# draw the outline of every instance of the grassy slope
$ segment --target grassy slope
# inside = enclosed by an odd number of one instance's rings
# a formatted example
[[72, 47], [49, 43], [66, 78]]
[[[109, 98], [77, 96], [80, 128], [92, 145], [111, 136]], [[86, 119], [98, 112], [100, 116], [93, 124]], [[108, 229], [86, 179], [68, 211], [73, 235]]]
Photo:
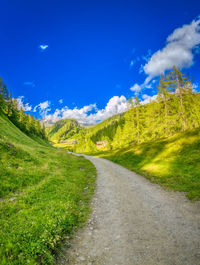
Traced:
[[0, 258], [0, 264], [51, 264], [53, 261], [53, 254], [66, 234], [71, 232], [73, 228], [82, 223], [85, 219], [89, 211], [88, 203], [94, 189], [96, 171], [93, 165], [88, 161], [83, 158], [70, 155], [63, 151], [54, 149], [47, 143], [38, 138], [32, 139], [25, 135], [17, 128], [5, 117], [0, 114], [0, 211]]
[[141, 144], [124, 149], [101, 153], [99, 155], [114, 162], [118, 163], [127, 168], [141, 174], [153, 182], [158, 183], [168, 188], [178, 191], [186, 192], [187, 197], [190, 199], [196, 200], [200, 199], [200, 130], [198, 129], [193, 131], [178, 134], [170, 138]]

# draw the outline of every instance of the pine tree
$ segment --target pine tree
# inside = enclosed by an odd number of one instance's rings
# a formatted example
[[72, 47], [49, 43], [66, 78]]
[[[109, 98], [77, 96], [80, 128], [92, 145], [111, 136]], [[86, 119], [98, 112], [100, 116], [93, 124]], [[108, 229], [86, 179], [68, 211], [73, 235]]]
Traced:
[[182, 129], [183, 131], [186, 130], [187, 124], [187, 119], [185, 111], [185, 104], [184, 100], [186, 95], [190, 95], [192, 93], [191, 80], [189, 80], [189, 77], [184, 75], [183, 73], [174, 66], [172, 71], [169, 74], [168, 79], [169, 89], [170, 87], [171, 91], [175, 93], [179, 99], [179, 117], [181, 124]]
[[165, 133], [165, 136], [169, 135], [169, 129], [170, 131], [169, 124], [169, 115], [170, 99], [169, 82], [168, 77], [166, 77], [163, 75], [162, 75], [159, 82], [158, 89], [158, 96], [157, 98], [159, 103], [160, 109], [160, 118], [164, 120], [161, 120], [164, 126], [163, 129]]
[[114, 149], [119, 148], [121, 148], [123, 143], [122, 142], [122, 130], [120, 125], [118, 125], [115, 135], [113, 141], [112, 146]]
[[19, 113], [18, 108], [19, 110], [18, 102], [16, 98], [12, 98], [11, 101], [11, 112], [9, 118], [18, 128], [19, 126]]
[[7, 105], [6, 102], [8, 98], [8, 93], [6, 85], [4, 84], [2, 79], [0, 77], [0, 110], [4, 112], [6, 112]]
[[136, 124], [136, 129], [137, 141], [139, 144], [140, 140], [141, 126], [140, 118], [141, 120], [140, 113], [141, 105], [137, 96], [135, 96], [134, 99], [135, 116]]
[[26, 116], [22, 107], [21, 106], [19, 113], [19, 121], [18, 119], [20, 129], [25, 132], [26, 132]]

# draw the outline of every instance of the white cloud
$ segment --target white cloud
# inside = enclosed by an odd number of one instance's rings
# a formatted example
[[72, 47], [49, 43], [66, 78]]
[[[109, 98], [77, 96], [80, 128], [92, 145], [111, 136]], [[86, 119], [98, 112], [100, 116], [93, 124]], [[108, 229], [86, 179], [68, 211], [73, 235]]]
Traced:
[[38, 109], [41, 116], [44, 116], [42, 117], [46, 116], [49, 111], [51, 111], [50, 104], [51, 106], [51, 102], [47, 100], [48, 101], [45, 101], [41, 103], [40, 103], [34, 107], [33, 112], [36, 112], [37, 110]]
[[38, 105], [41, 110], [43, 110], [47, 109], [50, 105], [50, 101], [47, 100], [47, 101], [40, 103]]
[[142, 96], [143, 100], [140, 102], [143, 106], [144, 105], [151, 102], [156, 100], [157, 99], [157, 95], [150, 96], [146, 94], [143, 94]]
[[[61, 109], [56, 109], [56, 111], [52, 114], [45, 115], [43, 119], [45, 123], [53, 123], [61, 119], [69, 118], [73, 118], [77, 120], [79, 123], [84, 124], [94, 124], [98, 122], [98, 121], [102, 121], [114, 115], [124, 112], [128, 109], [128, 104], [127, 100], [124, 96], [118, 97], [120, 96], [113, 96], [108, 102], [105, 108], [103, 109], [97, 109], [96, 104], [93, 104], [87, 105], [79, 109], [76, 107], [72, 109], [70, 109], [66, 106]], [[92, 111], [95, 113], [88, 113]]]
[[192, 83], [191, 87], [192, 87], [193, 92], [197, 92], [199, 87], [198, 83]]
[[143, 69], [148, 76], [145, 81], [145, 85], [154, 77], [159, 75], [170, 69], [174, 66], [176, 66], [181, 69], [182, 68], [187, 68], [191, 66], [194, 62], [194, 55], [195, 51], [200, 43], [200, 18], [199, 20], [194, 21], [190, 24], [183, 26], [174, 30], [172, 34], [168, 36], [166, 46], [162, 49], [155, 52], [144, 66]]
[[39, 45], [39, 49], [42, 51], [44, 51], [50, 46], [46, 45], [42, 44], [43, 45]]
[[129, 89], [134, 92], [135, 92], [136, 95], [142, 90], [142, 86], [136, 83], [137, 84], [135, 84]]
[[97, 113], [90, 115], [91, 121], [94, 121], [95, 124], [98, 120], [101, 121], [107, 119], [112, 116], [117, 114], [125, 112], [128, 108], [128, 104], [127, 100], [124, 96], [118, 97], [120, 96], [113, 96], [108, 102], [105, 108], [106, 109], [98, 110]]
[[32, 106], [29, 105], [29, 103], [25, 103], [24, 105], [24, 96], [20, 96], [17, 98], [18, 106], [19, 111], [21, 108], [25, 111], [31, 111], [32, 110]]
[[[54, 113], [50, 114], [49, 113], [51, 110], [51, 102], [48, 100], [40, 103], [33, 108], [27, 103], [24, 104], [24, 95], [17, 98], [19, 109], [22, 107], [24, 111], [30, 111], [34, 112], [38, 111], [41, 116], [43, 121], [47, 123], [51, 124], [61, 119], [69, 119], [73, 118], [77, 120], [81, 124], [92, 125], [97, 123], [97, 122], [105, 120], [112, 116], [122, 113], [129, 109], [130, 105], [126, 97], [122, 95], [123, 96], [113, 96], [106, 104], [105, 108], [101, 109], [97, 108], [96, 104], [92, 104], [84, 106], [80, 108], [75, 107], [71, 109], [66, 106], [60, 109], [56, 109]], [[143, 100], [140, 104], [146, 104], [151, 101], [156, 99], [156, 95], [154, 96], [149, 96], [145, 94], [142, 96]]]
[[63, 103], [63, 99], [60, 99], [59, 102], [61, 105]]
[[66, 106], [61, 109], [56, 109], [56, 111], [52, 114], [45, 115], [43, 119], [45, 123], [46, 122], [49, 123], [53, 123], [61, 119], [76, 119], [78, 122], [83, 123], [87, 123], [88, 121], [88, 112], [89, 112], [96, 109], [96, 104], [89, 104], [91, 105], [83, 106], [85, 107], [79, 109], [76, 107], [72, 109], [70, 109]]

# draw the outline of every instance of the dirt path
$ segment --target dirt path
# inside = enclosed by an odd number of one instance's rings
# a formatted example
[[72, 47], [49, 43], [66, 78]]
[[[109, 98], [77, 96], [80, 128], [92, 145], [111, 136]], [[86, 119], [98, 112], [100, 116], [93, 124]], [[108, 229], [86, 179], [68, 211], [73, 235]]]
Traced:
[[144, 178], [118, 165], [106, 160], [94, 157], [87, 157], [96, 167], [98, 172], [97, 187], [95, 195], [92, 203], [93, 211], [87, 226], [80, 230], [72, 241], [72, 247], [64, 251], [63, 257], [59, 259], [58, 264], [80, 265], [177, 265], [200, 265], [200, 202], [192, 203], [185, 198], [183, 194], [166, 191], [157, 185], [151, 183]]

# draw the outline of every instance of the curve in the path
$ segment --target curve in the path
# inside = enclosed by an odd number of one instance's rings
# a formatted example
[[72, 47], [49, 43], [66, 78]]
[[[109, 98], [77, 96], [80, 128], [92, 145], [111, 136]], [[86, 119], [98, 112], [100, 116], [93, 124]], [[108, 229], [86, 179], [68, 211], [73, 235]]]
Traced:
[[62, 258], [59, 259], [58, 264], [83, 265], [153, 265], [200, 265], [200, 202], [193, 203], [187, 200], [184, 195], [176, 192], [166, 191], [159, 186], [151, 183], [141, 176], [107, 160], [95, 157], [85, 156], [96, 166], [98, 174], [96, 191], [92, 203], [93, 212], [87, 226], [80, 230], [72, 241], [72, 245], [70, 249], [64, 251]]

